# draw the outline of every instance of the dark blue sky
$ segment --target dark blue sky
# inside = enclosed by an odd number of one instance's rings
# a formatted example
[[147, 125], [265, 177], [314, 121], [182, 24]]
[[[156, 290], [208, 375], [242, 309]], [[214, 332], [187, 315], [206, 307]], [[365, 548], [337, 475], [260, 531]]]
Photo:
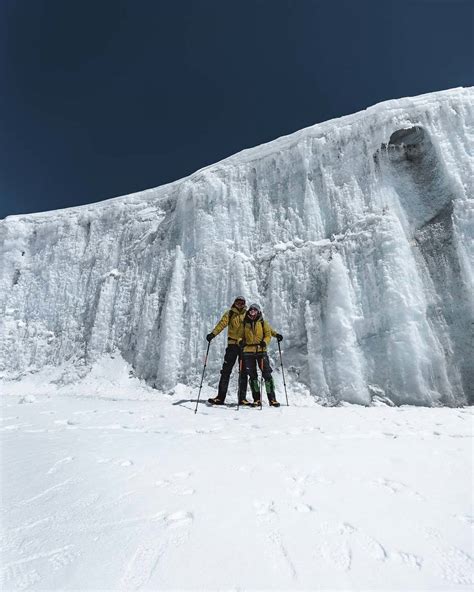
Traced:
[[324, 120], [348, 114], [384, 100], [460, 86], [472, 86], [474, 0], [92, 0], [0, 0], [0, 218], [10, 214], [32, 212], [89, 203], [167, 183], [232, 154]]

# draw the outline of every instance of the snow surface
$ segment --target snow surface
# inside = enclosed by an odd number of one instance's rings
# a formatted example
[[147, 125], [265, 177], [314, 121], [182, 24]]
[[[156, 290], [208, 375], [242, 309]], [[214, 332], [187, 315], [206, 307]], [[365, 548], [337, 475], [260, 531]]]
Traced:
[[[386, 102], [354, 115], [326, 122], [236, 155], [174, 183], [159, 188], [92, 205], [39, 214], [9, 217], [0, 222], [0, 375], [9, 380], [49, 366], [71, 365], [62, 378], [82, 371], [103, 354], [117, 351], [132, 365], [136, 375], [162, 390], [172, 389], [177, 383], [194, 384], [199, 380], [206, 334], [239, 293], [262, 304], [267, 319], [285, 336], [284, 349], [289, 381], [302, 383], [315, 398], [330, 403], [344, 401], [369, 404], [379, 393], [397, 403], [458, 406], [474, 400], [473, 321], [474, 201], [472, 197], [474, 133], [474, 88], [453, 90]], [[209, 384], [217, 385], [225, 341], [222, 337], [211, 346], [208, 370]]]
[[[5, 385], [0, 426], [2, 492], [1, 585], [4, 592], [26, 590], [352, 590], [442, 591], [472, 590], [473, 574], [472, 408], [391, 407], [379, 402], [370, 408], [345, 403], [337, 407], [318, 406], [311, 397], [290, 389], [290, 407], [249, 409], [232, 406], [208, 408], [203, 402], [194, 414], [197, 389], [178, 385], [173, 395], [161, 395], [136, 378], [120, 357], [104, 356], [93, 365], [92, 371], [68, 386], [43, 384], [60, 376], [39, 373]], [[235, 404], [236, 378], [228, 401]], [[206, 398], [215, 391], [205, 386], [201, 397]]]

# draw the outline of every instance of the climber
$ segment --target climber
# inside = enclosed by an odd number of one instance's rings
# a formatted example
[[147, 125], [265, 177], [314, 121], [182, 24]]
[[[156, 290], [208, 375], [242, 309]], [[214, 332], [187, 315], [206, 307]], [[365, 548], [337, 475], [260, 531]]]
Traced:
[[[207, 341], [210, 342], [226, 327], [228, 327], [228, 335], [227, 346], [224, 357], [218, 389], [218, 393], [216, 397], [208, 399], [208, 403], [215, 405], [220, 405], [224, 404], [225, 399], [232, 370], [237, 359], [241, 362], [241, 350], [238, 344], [238, 341], [241, 335], [241, 327], [246, 311], [245, 303], [245, 298], [241, 297], [237, 297], [229, 310], [225, 312], [220, 320], [214, 328], [206, 337]], [[242, 370], [239, 374], [239, 389], [238, 396], [240, 405], [252, 405], [246, 398], [247, 382], [247, 375]]]
[[276, 399], [274, 381], [272, 375], [272, 371], [266, 350], [271, 340], [272, 334], [280, 342], [284, 337], [280, 334], [275, 332], [267, 321], [263, 319], [261, 310], [258, 304], [251, 304], [247, 312], [244, 316], [240, 331], [241, 333], [239, 344], [243, 351], [243, 365], [245, 373], [249, 377], [253, 400], [253, 407], [261, 406], [261, 395], [257, 370], [257, 363], [260, 368], [265, 384], [266, 391], [270, 406], [279, 407], [280, 403]]

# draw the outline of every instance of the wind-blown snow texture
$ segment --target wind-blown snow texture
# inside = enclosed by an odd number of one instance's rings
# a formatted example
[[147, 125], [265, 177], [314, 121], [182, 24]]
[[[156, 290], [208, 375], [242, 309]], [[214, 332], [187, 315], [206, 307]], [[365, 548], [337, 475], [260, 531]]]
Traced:
[[[238, 293], [260, 303], [273, 326], [285, 335], [284, 354], [291, 379], [305, 383], [312, 394], [326, 400], [369, 404], [373, 395], [385, 394], [397, 403], [462, 405], [474, 399], [474, 374], [472, 357], [474, 228], [472, 185], [474, 134], [474, 92], [471, 87], [382, 103], [357, 114], [320, 124], [262, 146], [242, 152], [170, 185], [93, 205], [40, 214], [8, 217], [1, 222], [0, 331], [0, 370], [6, 378], [69, 360], [87, 365], [104, 353], [119, 350], [138, 376], [164, 390], [199, 379], [205, 347], [204, 337]], [[211, 383], [217, 379], [225, 341], [221, 336], [211, 347], [208, 369]]]

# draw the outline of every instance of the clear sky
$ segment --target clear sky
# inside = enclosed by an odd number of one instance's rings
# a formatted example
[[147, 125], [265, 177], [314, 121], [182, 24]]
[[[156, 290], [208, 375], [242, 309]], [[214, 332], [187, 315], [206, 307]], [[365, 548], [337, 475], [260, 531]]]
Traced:
[[46, 210], [94, 202], [171, 182], [234, 153], [325, 120], [357, 111], [384, 100], [474, 84], [474, 0], [23, 0], [0, 0], [0, 216]]

